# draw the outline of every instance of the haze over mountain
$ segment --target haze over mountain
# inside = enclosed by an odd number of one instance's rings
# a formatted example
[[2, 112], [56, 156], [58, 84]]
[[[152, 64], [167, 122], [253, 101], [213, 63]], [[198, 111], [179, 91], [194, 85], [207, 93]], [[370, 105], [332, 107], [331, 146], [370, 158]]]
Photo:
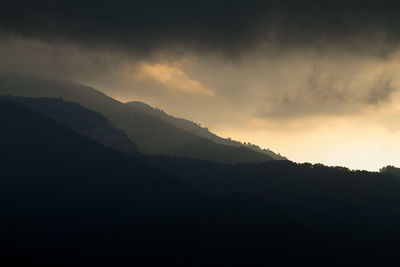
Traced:
[[125, 103], [130, 106], [152, 115], [160, 118], [174, 125], [179, 128], [197, 135], [211, 140], [217, 143], [221, 144], [234, 146], [239, 147], [245, 147], [255, 151], [263, 153], [269, 156], [274, 159], [279, 160], [287, 160], [287, 159], [278, 154], [275, 153], [268, 149], [262, 149], [254, 144], [244, 143], [230, 139], [222, 138], [211, 132], [206, 128], [201, 127], [200, 125], [194, 122], [181, 118], [176, 118], [170, 115], [159, 109], [150, 106], [144, 103], [137, 101], [132, 101], [132, 102]]
[[115, 127], [124, 131], [133, 142], [138, 145], [140, 151], [151, 154], [163, 154], [188, 157], [209, 160], [214, 160], [222, 162], [257, 162], [274, 159], [268, 155], [247, 148], [218, 144], [210, 140], [181, 129], [170, 123], [158, 117], [131, 106], [119, 102], [92, 88], [74, 83], [40, 78], [15, 76], [2, 74], [0, 77], [0, 94], [9, 95], [31, 97], [39, 97], [62, 98], [67, 101], [76, 102], [85, 107], [94, 111], [99, 112], [108, 118]]

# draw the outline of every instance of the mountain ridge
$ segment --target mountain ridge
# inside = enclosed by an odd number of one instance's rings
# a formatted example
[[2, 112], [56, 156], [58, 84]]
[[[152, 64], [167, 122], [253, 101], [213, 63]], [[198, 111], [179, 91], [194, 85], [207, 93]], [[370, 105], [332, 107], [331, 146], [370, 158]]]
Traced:
[[259, 163], [227, 164], [176, 157], [142, 155], [138, 157], [108, 148], [83, 136], [48, 118], [19, 104], [0, 100], [0, 121], [2, 128], [0, 132], [0, 167], [2, 171], [0, 182], [0, 256], [6, 249], [21, 259], [20, 255], [36, 260], [44, 260], [53, 266], [58, 264], [92, 266], [112, 266], [139, 260], [151, 266], [169, 262], [176, 266], [204, 266], [211, 261], [221, 266], [252, 266], [257, 265], [290, 266], [302, 263], [308, 266], [340, 266], [343, 261], [353, 266], [392, 266], [398, 259], [397, 243], [400, 238], [399, 224], [400, 220], [400, 180], [392, 175], [360, 171], [352, 171], [342, 167], [327, 167], [320, 164], [299, 164], [288, 161], [270, 161]]
[[247, 143], [243, 143], [239, 141], [227, 138], [223, 138], [211, 132], [208, 128], [199, 126], [201, 125], [195, 122], [182, 118], [178, 118], [171, 115], [162, 110], [139, 101], [129, 101], [124, 104], [134, 107], [143, 111], [147, 113], [158, 117], [182, 129], [213, 141], [220, 144], [229, 145], [237, 147], [242, 147], [250, 149], [257, 152], [263, 153], [271, 157], [276, 160], [286, 160], [288, 159], [268, 149], [263, 149], [258, 146], [254, 144]]
[[212, 262], [220, 266], [236, 264], [250, 264], [282, 262], [289, 264], [295, 260], [282, 258], [286, 253], [289, 244], [291, 254], [304, 261], [316, 261], [309, 249], [327, 254], [322, 242], [307, 228], [293, 221], [268, 203], [260, 202], [253, 195], [239, 193], [216, 195], [203, 192], [174, 176], [162, 171], [134, 156], [108, 148], [59, 124], [54, 120], [14, 102], [0, 100], [0, 121], [2, 128], [0, 132], [0, 167], [2, 171], [0, 182], [0, 256], [0, 265], [5, 266], [55, 266], [157, 266], [168, 264], [175, 266], [204, 266]]
[[0, 74], [0, 94], [28, 97], [37, 97], [62, 98], [66, 101], [72, 102], [76, 102], [89, 109], [100, 113], [109, 119], [116, 128], [124, 131], [133, 142], [137, 144], [141, 152], [153, 155], [161, 154], [209, 160], [228, 163], [251, 162], [260, 162], [274, 159], [267, 155], [244, 148], [218, 144], [212, 141], [181, 129], [161, 119], [126, 105], [90, 87], [71, 82], [45, 79], [46, 78]]

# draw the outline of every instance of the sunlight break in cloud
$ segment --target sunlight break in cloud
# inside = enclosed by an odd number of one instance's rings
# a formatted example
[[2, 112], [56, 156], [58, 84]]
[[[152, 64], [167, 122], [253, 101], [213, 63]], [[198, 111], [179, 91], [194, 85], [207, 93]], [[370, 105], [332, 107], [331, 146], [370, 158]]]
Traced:
[[190, 79], [183, 71], [176, 67], [171, 66], [163, 64], [154, 64], [142, 63], [137, 71], [134, 76], [134, 79], [141, 80], [150, 79], [162, 85], [166, 88], [173, 91], [177, 92], [181, 92], [189, 94], [199, 95], [206, 96], [214, 96], [214, 91], [204, 86], [198, 81]]

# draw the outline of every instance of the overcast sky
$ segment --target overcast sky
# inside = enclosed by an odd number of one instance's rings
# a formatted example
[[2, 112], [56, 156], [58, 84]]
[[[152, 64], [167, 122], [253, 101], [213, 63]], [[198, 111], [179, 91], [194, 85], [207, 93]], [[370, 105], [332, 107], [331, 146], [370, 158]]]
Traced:
[[88, 84], [121, 101], [140, 100], [162, 109], [171, 114], [199, 122], [222, 136], [254, 143], [282, 154], [295, 161], [304, 162], [320, 162], [330, 165], [341, 165], [353, 168], [375, 170], [389, 164], [400, 166], [400, 77], [400, 1], [341, 1], [217, 1], [106, 1], [38, 1], [2, 0], [0, 4], [0, 72], [19, 72], [59, 78]]

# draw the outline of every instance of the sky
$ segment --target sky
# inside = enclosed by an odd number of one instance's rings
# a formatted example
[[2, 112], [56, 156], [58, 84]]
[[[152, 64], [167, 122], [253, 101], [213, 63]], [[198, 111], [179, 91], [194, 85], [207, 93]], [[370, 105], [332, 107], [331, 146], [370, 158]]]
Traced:
[[377, 170], [386, 165], [400, 166], [400, 3], [396, 1], [341, 0], [331, 1], [176, 1], [74, 1], [46, 0], [40, 1], [2, 0], [0, 4], [0, 72], [15, 72], [76, 81], [92, 86], [121, 101], [139, 100], [162, 109], [170, 114], [195, 121], [222, 136], [253, 143], [277, 152], [295, 161], [345, 166], [354, 169]]

